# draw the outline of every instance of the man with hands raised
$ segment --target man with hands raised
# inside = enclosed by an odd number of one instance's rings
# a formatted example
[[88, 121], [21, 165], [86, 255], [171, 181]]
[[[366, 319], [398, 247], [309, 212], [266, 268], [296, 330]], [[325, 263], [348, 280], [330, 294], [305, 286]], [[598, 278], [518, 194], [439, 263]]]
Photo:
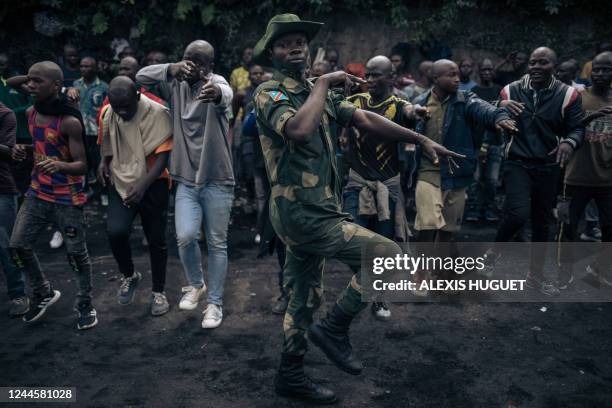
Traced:
[[186, 47], [182, 61], [176, 63], [153, 65], [140, 69], [135, 79], [144, 86], [158, 86], [163, 99], [169, 102], [173, 125], [173, 147], [169, 160], [169, 169], [172, 179], [178, 183], [176, 195], [175, 222], [179, 253], [189, 286], [182, 289], [185, 293], [178, 307], [184, 310], [194, 310], [206, 289], [203, 277], [201, 254], [198, 242], [200, 227], [203, 220], [208, 248], [208, 304], [202, 324], [202, 328], [213, 328], [221, 325], [224, 283], [227, 269], [227, 236], [233, 193], [234, 181], [228, 137], [229, 117], [233, 92], [227, 81], [221, 76], [213, 73], [214, 63], [214, 49], [207, 41], [195, 40]]

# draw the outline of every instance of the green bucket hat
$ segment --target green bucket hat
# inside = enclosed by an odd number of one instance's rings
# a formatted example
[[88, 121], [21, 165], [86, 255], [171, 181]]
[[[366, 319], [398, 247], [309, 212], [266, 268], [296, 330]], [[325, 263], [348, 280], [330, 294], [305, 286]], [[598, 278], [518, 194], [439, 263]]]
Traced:
[[265, 34], [257, 43], [254, 48], [252, 60], [254, 64], [271, 67], [272, 62], [268, 54], [267, 50], [271, 45], [274, 39], [283, 34], [294, 32], [302, 32], [306, 34], [308, 41], [311, 41], [313, 37], [317, 34], [323, 23], [307, 21], [303, 21], [296, 14], [280, 14], [271, 18], [267, 26]]

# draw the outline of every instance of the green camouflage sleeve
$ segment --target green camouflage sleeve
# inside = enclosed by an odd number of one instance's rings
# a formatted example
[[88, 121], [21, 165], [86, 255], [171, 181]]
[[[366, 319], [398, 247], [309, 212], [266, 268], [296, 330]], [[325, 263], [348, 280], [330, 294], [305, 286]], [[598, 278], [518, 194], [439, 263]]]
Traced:
[[255, 107], [255, 111], [257, 119], [268, 128], [284, 139], [284, 128], [287, 121], [296, 114], [297, 110], [292, 105], [289, 99], [285, 93], [279, 89], [260, 89], [253, 98]]
[[333, 94], [332, 98], [335, 110], [336, 110], [336, 116], [338, 124], [342, 127], [348, 127], [350, 124], [353, 115], [357, 108], [350, 102], [342, 96], [337, 94]]

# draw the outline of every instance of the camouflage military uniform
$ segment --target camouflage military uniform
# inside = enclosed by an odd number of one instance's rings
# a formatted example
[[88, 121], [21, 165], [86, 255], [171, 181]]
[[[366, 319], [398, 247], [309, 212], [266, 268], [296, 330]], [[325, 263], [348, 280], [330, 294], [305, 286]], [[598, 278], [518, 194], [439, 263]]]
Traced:
[[348, 214], [341, 212], [340, 189], [335, 153], [336, 135], [333, 130], [335, 126], [348, 126], [356, 108], [342, 97], [329, 92], [319, 128], [307, 143], [294, 141], [285, 137], [284, 125], [305, 102], [312, 86], [296, 80], [276, 70], [272, 79], [260, 85], [254, 95], [255, 110], [266, 167], [271, 187], [270, 216], [273, 227], [288, 249], [285, 267], [285, 286], [290, 290], [291, 296], [284, 321], [284, 354], [303, 355], [306, 351], [305, 331], [312, 322], [312, 316], [320, 304], [323, 290], [321, 279], [326, 258], [336, 258], [352, 268], [354, 275], [338, 300], [338, 305], [347, 313], [355, 315], [366, 306], [361, 300], [361, 290], [359, 273], [362, 247], [369, 243], [382, 243], [401, 251], [392, 241], [351, 222]]

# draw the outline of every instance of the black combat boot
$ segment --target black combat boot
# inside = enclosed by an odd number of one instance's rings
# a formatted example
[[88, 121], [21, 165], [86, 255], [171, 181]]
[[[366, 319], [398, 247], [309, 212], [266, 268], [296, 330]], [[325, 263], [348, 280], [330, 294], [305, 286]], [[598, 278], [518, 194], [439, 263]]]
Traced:
[[352, 352], [352, 347], [349, 340], [348, 334], [349, 326], [354, 316], [352, 316], [343, 311], [338, 304], [334, 304], [333, 308], [328, 312], [326, 317], [320, 321], [312, 324], [308, 330], [308, 338], [325, 353], [328, 358], [340, 369], [352, 375], [357, 375], [361, 373], [363, 369], [362, 363], [356, 359]]
[[296, 356], [283, 353], [281, 359], [281, 364], [274, 380], [276, 393], [281, 396], [301, 399], [310, 402], [321, 404], [332, 404], [336, 402], [336, 398], [335, 393], [331, 390], [315, 383], [304, 373], [304, 366], [303, 364], [304, 356]]

